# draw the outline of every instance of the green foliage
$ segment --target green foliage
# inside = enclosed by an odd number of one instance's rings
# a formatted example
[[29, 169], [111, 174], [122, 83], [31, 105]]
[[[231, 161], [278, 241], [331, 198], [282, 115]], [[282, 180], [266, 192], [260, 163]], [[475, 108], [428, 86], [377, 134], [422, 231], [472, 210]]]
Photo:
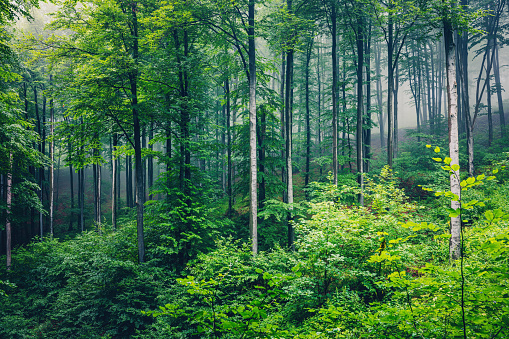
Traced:
[[0, 307], [0, 336], [8, 338], [40, 337], [63, 338], [70, 337], [81, 338], [128, 337], [151, 323], [147, 319], [139, 316], [139, 310], [154, 306], [154, 301], [167, 277], [167, 273], [150, 265], [138, 266], [137, 261], [137, 253], [135, 233], [135, 225], [122, 226], [117, 232], [102, 228], [101, 233], [93, 232], [84, 233], [75, 239], [61, 242], [54, 240], [33, 243], [25, 248], [18, 249], [13, 256], [13, 266], [8, 275], [11, 282], [16, 285], [6, 288], [7, 296]]

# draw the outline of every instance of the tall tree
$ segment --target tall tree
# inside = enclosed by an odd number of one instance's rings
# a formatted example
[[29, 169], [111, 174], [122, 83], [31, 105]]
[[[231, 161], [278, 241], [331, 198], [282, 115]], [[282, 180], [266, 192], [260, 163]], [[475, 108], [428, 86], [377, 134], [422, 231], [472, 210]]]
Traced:
[[[451, 160], [450, 164], [451, 168], [459, 165], [459, 148], [458, 125], [457, 93], [456, 70], [456, 50], [453, 38], [453, 19], [450, 13], [445, 12], [443, 19], [443, 32], [445, 48], [447, 83], [447, 106], [449, 129], [449, 156]], [[461, 220], [460, 216], [451, 217], [450, 224], [451, 235], [449, 249], [451, 260], [457, 260], [461, 255]], [[450, 188], [452, 193], [457, 197], [451, 201], [451, 209], [460, 209], [461, 190], [459, 178], [459, 169], [455, 169], [450, 176]]]

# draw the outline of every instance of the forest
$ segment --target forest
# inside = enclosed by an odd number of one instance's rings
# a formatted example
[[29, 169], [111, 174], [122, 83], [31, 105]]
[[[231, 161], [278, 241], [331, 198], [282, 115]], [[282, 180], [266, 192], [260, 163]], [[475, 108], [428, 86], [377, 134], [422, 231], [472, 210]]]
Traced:
[[509, 338], [509, 131], [506, 125], [509, 81], [509, 0], [47, 0], [0, 0], [0, 338], [309, 338], [487, 338]]

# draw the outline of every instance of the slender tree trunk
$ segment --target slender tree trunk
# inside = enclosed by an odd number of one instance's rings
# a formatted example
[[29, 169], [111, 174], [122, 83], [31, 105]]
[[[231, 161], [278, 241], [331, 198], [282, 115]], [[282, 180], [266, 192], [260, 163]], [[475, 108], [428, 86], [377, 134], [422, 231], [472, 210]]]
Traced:
[[[37, 88], [36, 86], [33, 87], [34, 97], [34, 104], [37, 123], [38, 134], [42, 137], [42, 131], [43, 127], [41, 125], [41, 121], [39, 113], [38, 97]], [[39, 194], [39, 198], [42, 206], [44, 206], [43, 191], [44, 169], [42, 165], [38, 172]], [[40, 239], [42, 242], [43, 238], [44, 227], [43, 222], [43, 214], [42, 209], [39, 213], [39, 227]], [[44, 150], [42, 147], [42, 142], [39, 145], [39, 151], [44, 154]]]
[[[73, 168], [70, 157], [71, 157], [71, 145], [72, 144], [68, 143], [69, 161], [69, 166], [70, 186], [70, 194], [71, 204], [70, 217], [68, 231], [72, 231], [73, 222], [74, 218], [74, 210], [75, 206], [74, 201], [74, 173]], [[79, 200], [79, 195], [78, 198]]]
[[[150, 121], [149, 132], [149, 143], [148, 147], [151, 154], [149, 155], [147, 160], [148, 162], [147, 170], [148, 172], [148, 189], [150, 193], [150, 191], [154, 183], [154, 172], [153, 157], [152, 153], [154, 148], [153, 145], [152, 141], [154, 137], [154, 121], [152, 120]], [[151, 193], [148, 198], [151, 200], [153, 199], [153, 195]]]
[[[144, 230], [143, 224], [144, 212], [144, 200], [143, 171], [143, 167], [141, 149], [141, 131], [138, 107], [138, 94], [137, 92], [138, 70], [134, 69], [129, 75], [131, 98], [133, 123], [134, 137], [135, 165], [137, 205], [137, 231], [138, 253], [138, 259], [139, 263], [143, 263], [145, 259]], [[132, 25], [133, 45], [133, 58], [137, 68], [139, 50], [138, 49], [138, 37], [137, 2], [133, 1], [131, 4]]]
[[387, 146], [388, 165], [392, 168], [393, 164], [394, 146], [394, 123], [393, 98], [393, 93], [394, 79], [393, 70], [394, 72], [393, 63], [393, 51], [394, 47], [393, 36], [393, 30], [394, 28], [392, 11], [393, 5], [392, 0], [389, 0], [388, 28], [388, 94], [387, 101], [388, 123]]
[[[321, 53], [321, 49], [319, 46], [317, 49], [317, 106], [317, 137], [318, 153], [318, 157], [322, 157], [322, 147], [321, 142], [322, 144], [321, 135], [322, 131], [321, 130], [321, 119], [322, 121], [321, 112], [321, 103], [322, 105], [321, 97], [322, 93], [321, 88], [321, 74], [320, 69], [321, 63], [320, 59]], [[320, 164], [320, 178], [322, 175], [322, 167]]]
[[[50, 100], [50, 135], [51, 135], [50, 154], [51, 161], [50, 168], [50, 207], [49, 211], [50, 223], [50, 232], [51, 238], [53, 238], [54, 232], [53, 222], [54, 214], [54, 189], [55, 191], [54, 182], [54, 106], [53, 97]], [[52, 82], [52, 77], [50, 74], [50, 87]]]
[[363, 180], [363, 144], [362, 140], [363, 130], [363, 76], [364, 50], [364, 32], [363, 30], [364, 20], [359, 17], [357, 25], [358, 29], [356, 38], [357, 46], [357, 119], [356, 138], [357, 160], [357, 166], [358, 182], [361, 192], [358, 197], [359, 204], [363, 207], [364, 201], [363, 188], [364, 184]]
[[310, 73], [310, 63], [313, 44], [314, 39], [310, 37], [310, 41], [308, 43], [308, 48], [306, 56], [305, 81], [305, 92], [306, 114], [305, 118], [306, 128], [306, 153], [305, 176], [305, 186], [309, 185], [310, 171], [311, 145], [311, 136], [310, 113], [310, 87], [309, 83]]
[[332, 53], [332, 97], [332, 135], [333, 143], [332, 147], [333, 175], [333, 184], [336, 185], [338, 184], [338, 147], [337, 143], [338, 139], [338, 120], [337, 122], [338, 114], [338, 102], [338, 90], [337, 86], [338, 82], [338, 74], [337, 51], [337, 21], [336, 4], [332, 2], [331, 9], [331, 13]]
[[375, 61], [375, 68], [377, 80], [376, 82], [377, 100], [378, 116], [380, 135], [380, 145], [382, 149], [385, 147], [384, 130], [384, 125], [383, 108], [382, 110], [383, 104], [383, 91], [382, 87], [381, 66], [381, 44], [377, 42], [376, 46]]
[[259, 193], [258, 203], [260, 209], [263, 209], [266, 197], [266, 184], [265, 177], [266, 173], [265, 162], [265, 157], [266, 151], [265, 147], [266, 129], [266, 109], [262, 106], [259, 113], [260, 117], [260, 124], [257, 123], [258, 131], [258, 146], [259, 160], [258, 158], [259, 166], [259, 172], [261, 175], [261, 181], [259, 184]]
[[432, 45], [429, 43], [430, 58], [431, 60], [430, 64], [431, 68], [431, 75], [430, 79], [431, 85], [431, 94], [430, 103], [431, 101], [430, 110], [430, 114], [435, 120], [436, 112], [436, 95], [435, 68], [435, 64], [433, 56], [434, 54]]
[[255, 0], [249, 0], [248, 7], [248, 49], [249, 71], [249, 114], [250, 162], [249, 181], [250, 203], [249, 223], [250, 229], [250, 234], [252, 242], [252, 252], [254, 256], [258, 253], [258, 240], [257, 217], [257, 172], [256, 137], [256, 63], [255, 30], [254, 23], [255, 15]]
[[394, 97], [393, 99], [394, 103], [393, 107], [394, 113], [394, 156], [396, 157], [398, 153], [399, 141], [399, 130], [398, 111], [399, 103], [398, 99], [399, 89], [399, 64], [397, 63], [395, 64], [394, 79]]
[[81, 173], [81, 175], [79, 175], [79, 180], [80, 192], [79, 191], [80, 198], [80, 202], [79, 200], [80, 206], [80, 224], [81, 232], [84, 232], [85, 227], [84, 224], [84, 211], [85, 195], [84, 191], [85, 187], [85, 169], [84, 167], [79, 170], [79, 173]]
[[97, 221], [98, 227], [100, 227], [101, 221], [101, 192], [102, 172], [102, 167], [99, 163], [97, 166]]
[[491, 90], [490, 86], [491, 86], [489, 77], [488, 76], [487, 83], [487, 106], [488, 126], [488, 145], [491, 146], [493, 141], [493, 126], [492, 111]]
[[[98, 221], [98, 171], [98, 165], [94, 163], [92, 166], [93, 174], [93, 180], [94, 200], [94, 221], [97, 225]], [[97, 151], [95, 148], [93, 152], [95, 158]]]
[[228, 74], [225, 81], [226, 106], [226, 116], [227, 122], [226, 120], [227, 132], [227, 172], [228, 176], [227, 181], [228, 206], [228, 216], [232, 216], [233, 206], [232, 208], [233, 203], [232, 198], [232, 152], [231, 127], [231, 123], [230, 119], [231, 115], [231, 100], [230, 93], [229, 74]]
[[[287, 53], [286, 73], [285, 98], [285, 113], [286, 151], [286, 163], [287, 181], [286, 179], [287, 187], [287, 204], [293, 204], [293, 175], [292, 152], [292, 127], [293, 111], [292, 113], [293, 105], [293, 64], [294, 53], [293, 46], [288, 48]], [[288, 247], [292, 250], [294, 250], [294, 242], [295, 238], [293, 226], [291, 222], [292, 214], [288, 215]], [[287, 0], [287, 7], [290, 14], [292, 11], [292, 0]]]
[[500, 116], [500, 120], [501, 138], [505, 138], [505, 118], [503, 105], [502, 94], [502, 89], [500, 76], [499, 55], [498, 51], [499, 49], [498, 43], [495, 40], [495, 54], [493, 71], [494, 71], [496, 91], [497, 92], [498, 108], [498, 112]]
[[112, 203], [111, 207], [112, 219], [112, 228], [116, 231], [117, 216], [116, 212], [117, 208], [117, 170], [118, 172], [117, 165], [117, 161], [116, 157], [114, 157], [113, 153], [117, 146], [118, 142], [118, 136], [115, 132], [113, 135], [112, 148]]
[[7, 270], [10, 270], [12, 261], [11, 251], [12, 241], [11, 215], [12, 195], [12, 164], [13, 156], [12, 151], [9, 154], [9, 171], [7, 174], [6, 200], [6, 266]]
[[[448, 19], [444, 19], [444, 34], [446, 61], [447, 85], [447, 96], [449, 135], [449, 149], [451, 161], [450, 165], [459, 165], [459, 144], [458, 133], [457, 100], [456, 66], [455, 45], [453, 39], [453, 32], [451, 23]], [[461, 218], [459, 217], [452, 217], [450, 222], [451, 228], [451, 235], [449, 249], [451, 261], [459, 258], [461, 254]], [[450, 187], [453, 194], [457, 195], [458, 199], [451, 202], [451, 208], [457, 210], [460, 206], [460, 201], [461, 193], [459, 177], [459, 171], [455, 171], [450, 177]]]
[[126, 204], [129, 208], [133, 207], [133, 189], [132, 185], [133, 181], [132, 174], [132, 156], [130, 155], [126, 155]]
[[364, 165], [363, 172], [369, 172], [371, 153], [371, 126], [372, 122], [371, 113], [371, 58], [370, 54], [371, 52], [371, 25], [369, 25], [365, 43], [366, 50], [365, 57], [366, 81], [366, 116], [367, 118], [363, 124], [368, 127], [364, 130], [364, 149], [363, 153], [364, 157]]
[[[285, 119], [285, 94], [286, 72], [286, 52], [284, 51], [282, 52], [281, 75], [280, 94], [281, 102], [283, 103], [282, 108], [280, 112], [280, 118], [281, 126], [280, 130], [281, 132], [280, 136], [282, 141], [284, 141], [286, 137], [285, 124], [286, 126]], [[286, 184], [286, 175], [285, 164], [281, 168], [281, 181]], [[287, 194], [286, 189], [283, 192], [283, 202], [287, 202]], [[281, 159], [285, 159], [285, 151], [283, 147], [281, 150]]]

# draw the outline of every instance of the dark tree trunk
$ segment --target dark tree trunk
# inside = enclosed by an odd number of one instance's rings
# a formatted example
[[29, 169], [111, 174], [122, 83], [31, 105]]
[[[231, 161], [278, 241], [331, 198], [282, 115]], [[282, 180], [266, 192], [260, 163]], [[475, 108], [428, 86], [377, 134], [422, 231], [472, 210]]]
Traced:
[[114, 132], [112, 143], [112, 203], [111, 207], [112, 219], [112, 227], [115, 231], [117, 220], [117, 189], [118, 185], [117, 178], [117, 170], [118, 172], [117, 164], [117, 160], [113, 153], [118, 145], [118, 135]]
[[74, 210], [75, 206], [74, 201], [74, 175], [73, 166], [71, 162], [71, 145], [72, 144], [68, 143], [69, 162], [69, 166], [70, 186], [70, 196], [71, 202], [70, 217], [68, 231], [72, 231], [74, 216]]
[[[292, 132], [293, 86], [293, 64], [294, 52], [293, 46], [288, 48], [287, 53], [286, 73], [285, 98], [285, 132], [286, 134], [285, 139], [286, 143], [285, 148], [286, 152], [285, 154], [287, 178], [286, 183], [287, 200], [288, 204], [293, 204], [293, 176], [292, 153]], [[288, 247], [293, 250], [295, 237], [293, 226], [291, 219], [291, 212], [288, 217]], [[288, 11], [292, 13], [292, 1], [288, 0], [287, 5]]]
[[363, 182], [363, 144], [362, 140], [363, 128], [363, 74], [364, 52], [364, 33], [363, 29], [364, 21], [362, 18], [357, 18], [357, 25], [356, 39], [357, 49], [357, 114], [356, 141], [358, 182], [361, 192], [358, 197], [359, 203], [362, 207], [364, 203], [363, 190], [364, 183]]
[[336, 4], [332, 2], [331, 9], [331, 29], [332, 37], [331, 35], [332, 43], [332, 104], [332, 136], [333, 142], [332, 149], [333, 184], [336, 185], [338, 184], [338, 152], [337, 148], [338, 136], [338, 120], [337, 122], [338, 114], [337, 112], [338, 108], [338, 91], [337, 87], [338, 81], [338, 74], [337, 51], [337, 21]]
[[[147, 179], [148, 183], [148, 187], [149, 193], [154, 183], [154, 173], [153, 156], [149, 155], [147, 160], [148, 162], [147, 170], [148, 172]], [[152, 154], [153, 150], [153, 145], [152, 141], [154, 137], [154, 121], [152, 120], [150, 121], [149, 134], [149, 145], [148, 147], [151, 154]], [[153, 195], [151, 194], [150, 193], [149, 198], [151, 200], [153, 199]]]
[[228, 216], [231, 216], [233, 208], [232, 207], [233, 203], [232, 198], [232, 155], [231, 125], [230, 119], [231, 115], [231, 100], [230, 96], [229, 73], [225, 81], [226, 108], [226, 117], [227, 139], [227, 184], [228, 206]]
[[12, 261], [11, 251], [12, 243], [12, 237], [11, 218], [12, 192], [12, 160], [13, 156], [12, 151], [9, 154], [9, 165], [8, 163], [9, 171], [7, 174], [6, 195], [6, 228], [5, 226], [6, 232], [6, 266], [7, 270], [10, 270]]
[[363, 172], [369, 172], [369, 167], [371, 155], [371, 127], [372, 123], [371, 118], [371, 66], [370, 62], [371, 44], [371, 25], [368, 26], [368, 31], [366, 35], [365, 48], [366, 53], [365, 54], [366, 83], [366, 118], [362, 125], [367, 126], [364, 131], [364, 149], [363, 153], [364, 157], [364, 165]]
[[255, 16], [255, 0], [249, 0], [248, 7], [248, 45], [249, 67], [249, 120], [250, 142], [250, 167], [249, 174], [250, 207], [249, 219], [250, 233], [252, 244], [252, 252], [254, 256], [258, 253], [258, 239], [257, 216], [257, 170], [256, 147], [256, 85], [255, 32], [254, 22]]
[[495, 40], [495, 52], [494, 65], [493, 69], [495, 78], [495, 84], [497, 95], [498, 107], [498, 111], [500, 118], [501, 139], [505, 137], [505, 118], [503, 105], [502, 94], [502, 89], [500, 76], [499, 55], [498, 51], [499, 49], [498, 44]]
[[[144, 198], [143, 173], [143, 167], [141, 149], [141, 131], [138, 107], [138, 95], [137, 91], [138, 71], [136, 68], [129, 73], [132, 114], [133, 119], [134, 141], [135, 164], [137, 204], [137, 231], [138, 253], [138, 259], [139, 263], [143, 263], [145, 259], [144, 230], [143, 224], [144, 212]], [[132, 24], [131, 33], [133, 37], [133, 58], [137, 68], [139, 50], [138, 49], [138, 39], [137, 2], [132, 1], [131, 6]]]
[[306, 153], [305, 176], [305, 186], [309, 185], [310, 171], [311, 145], [311, 136], [310, 113], [310, 87], [309, 83], [310, 73], [310, 64], [311, 56], [313, 45], [313, 39], [312, 37], [308, 43], [308, 48], [306, 56], [305, 81], [305, 94], [306, 114], [305, 119], [306, 127]]
[[394, 26], [393, 21], [392, 10], [393, 6], [391, 0], [389, 3], [388, 26], [388, 90], [387, 105], [388, 123], [387, 146], [388, 164], [391, 169], [393, 165], [394, 145], [394, 122], [393, 99], [394, 77], [393, 70], [394, 72], [393, 63], [393, 52], [394, 48], [393, 35]]

